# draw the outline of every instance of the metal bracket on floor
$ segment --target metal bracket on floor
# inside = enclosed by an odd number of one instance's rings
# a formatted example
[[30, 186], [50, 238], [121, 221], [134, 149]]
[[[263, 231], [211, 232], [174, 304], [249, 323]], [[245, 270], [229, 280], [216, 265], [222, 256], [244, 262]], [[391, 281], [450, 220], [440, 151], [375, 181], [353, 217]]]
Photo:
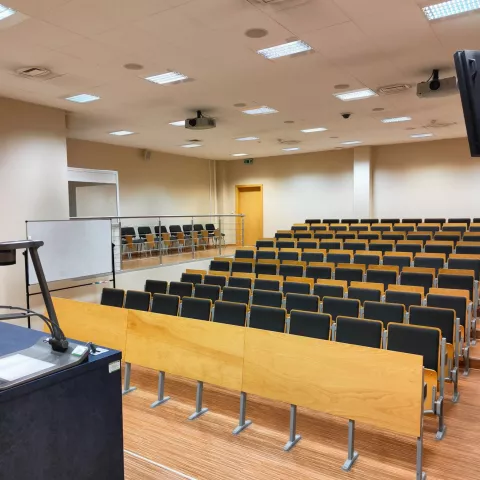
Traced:
[[130, 386], [131, 374], [131, 363], [126, 362], [128, 363], [125, 363], [125, 371], [124, 376], [125, 374], [124, 383], [124, 388], [121, 395], [125, 395], [137, 389], [135, 388], [137, 387], [132, 387]]
[[201, 416], [207, 412], [208, 412], [208, 408], [202, 408], [203, 394], [203, 381], [197, 381], [196, 403], [196, 409], [195, 413], [194, 413], [187, 418], [190, 420], [194, 420]]
[[354, 464], [358, 458], [359, 454], [354, 449], [355, 425], [355, 420], [349, 420], [348, 429], [348, 455], [347, 459], [343, 465], [342, 470], [346, 471], [350, 471]]
[[246, 403], [247, 395], [245, 392], [241, 392], [240, 395], [240, 407], [239, 424], [233, 431], [233, 435], [237, 435], [243, 431], [245, 429], [252, 424], [252, 420], [246, 420]]
[[296, 435], [296, 418], [297, 406], [292, 404], [290, 407], [290, 431], [289, 440], [284, 447], [284, 451], [288, 451], [292, 449], [301, 439], [301, 435]]
[[165, 377], [165, 372], [163, 371], [159, 371], [158, 390], [158, 397], [156, 401], [152, 403], [150, 407], [154, 408], [168, 401], [170, 398], [169, 396], [165, 397], [164, 395]]

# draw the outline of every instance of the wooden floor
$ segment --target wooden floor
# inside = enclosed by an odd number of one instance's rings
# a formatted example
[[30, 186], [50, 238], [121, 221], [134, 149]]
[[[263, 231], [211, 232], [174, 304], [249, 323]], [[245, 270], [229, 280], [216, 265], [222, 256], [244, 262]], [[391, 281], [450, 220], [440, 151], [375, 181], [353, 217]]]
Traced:
[[[290, 453], [282, 451], [288, 436], [289, 405], [252, 396], [248, 398], [247, 417], [255, 422], [237, 437], [231, 433], [238, 421], [239, 393], [205, 385], [204, 406], [211, 408], [207, 414], [192, 422], [186, 419], [195, 409], [195, 382], [166, 375], [166, 393], [173, 399], [154, 410], [148, 407], [156, 399], [157, 373], [137, 366], [132, 368], [132, 383], [139, 388], [124, 397], [124, 431], [126, 480], [179, 479], [183, 478], [217, 480], [237, 479], [274, 480], [344, 479], [359, 480], [403, 480], [415, 478], [415, 440], [371, 428], [357, 423], [355, 448], [361, 454], [351, 473], [340, 470], [347, 453], [347, 421], [302, 408], [298, 409], [297, 430], [304, 437]], [[480, 370], [472, 370], [469, 377], [460, 379], [461, 401], [455, 405], [451, 403], [451, 385], [447, 385], [445, 406], [447, 431], [444, 441], [438, 442], [434, 439], [437, 424], [434, 418], [427, 418], [424, 423], [424, 469], [429, 479], [448, 480], [480, 480], [480, 466], [477, 449], [480, 444]]]

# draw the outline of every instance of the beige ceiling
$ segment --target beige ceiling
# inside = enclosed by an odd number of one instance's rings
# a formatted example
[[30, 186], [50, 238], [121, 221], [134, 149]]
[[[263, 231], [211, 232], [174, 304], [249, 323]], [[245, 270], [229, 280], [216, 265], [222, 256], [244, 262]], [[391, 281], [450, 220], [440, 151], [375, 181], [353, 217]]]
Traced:
[[[0, 95], [68, 110], [69, 137], [215, 159], [231, 159], [232, 153], [247, 153], [253, 157], [283, 154], [280, 141], [300, 141], [301, 152], [328, 150], [339, 147], [341, 141], [360, 140], [367, 145], [409, 142], [411, 133], [433, 132], [434, 139], [466, 136], [459, 95], [435, 99], [417, 99], [414, 88], [400, 94], [344, 103], [332, 96], [335, 84], [349, 84], [351, 89], [366, 87], [373, 88], [396, 83], [414, 84], [428, 78], [433, 68], [441, 68], [441, 77], [454, 75], [452, 55], [458, 49], [480, 49], [480, 12], [428, 23], [420, 6], [438, 1], [400, 0], [0, 0], [20, 13], [0, 22]], [[291, 40], [300, 39], [313, 46], [314, 52], [272, 61], [257, 55], [255, 51]], [[167, 124], [193, 115], [198, 107], [217, 119], [217, 129], [195, 132]], [[159, 86], [143, 80], [143, 76], [163, 73], [168, 70], [181, 72], [194, 80], [178, 84]], [[44, 81], [20, 78], [13, 73], [17, 68], [42, 65], [58, 76]], [[253, 106], [267, 105], [278, 110], [277, 114], [254, 117], [243, 114], [234, 104], [241, 102]], [[65, 96], [88, 93], [100, 96], [100, 101], [79, 105], [66, 101]], [[411, 123], [382, 124], [380, 118], [411, 115]], [[243, 34], [250, 28], [263, 28], [269, 32], [264, 38], [250, 39]], [[179, 148], [187, 141], [194, 138], [202, 140], [203, 147], [192, 149]], [[116, 138], [107, 133], [119, 129], [132, 130], [136, 135]], [[327, 132], [303, 134], [300, 129], [326, 126]], [[127, 63], [139, 63], [145, 67], [140, 71], [130, 71], [122, 67]], [[234, 137], [259, 136], [259, 142], [236, 142]], [[352, 112], [350, 120], [344, 120], [340, 114], [345, 111]], [[384, 108], [384, 112], [374, 112], [373, 108]], [[438, 127], [428, 127], [433, 121]]]

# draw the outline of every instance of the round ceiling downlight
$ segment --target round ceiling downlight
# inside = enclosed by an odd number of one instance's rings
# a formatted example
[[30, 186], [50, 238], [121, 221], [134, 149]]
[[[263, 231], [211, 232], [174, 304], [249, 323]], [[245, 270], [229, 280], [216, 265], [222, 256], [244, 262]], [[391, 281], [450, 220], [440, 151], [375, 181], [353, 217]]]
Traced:
[[268, 35], [268, 31], [266, 29], [258, 28], [252, 28], [245, 31], [245, 36], [249, 37], [250, 38], [260, 38], [264, 37]]
[[124, 65], [124, 68], [128, 70], [141, 70], [144, 68], [143, 65], [135, 63], [128, 63]]

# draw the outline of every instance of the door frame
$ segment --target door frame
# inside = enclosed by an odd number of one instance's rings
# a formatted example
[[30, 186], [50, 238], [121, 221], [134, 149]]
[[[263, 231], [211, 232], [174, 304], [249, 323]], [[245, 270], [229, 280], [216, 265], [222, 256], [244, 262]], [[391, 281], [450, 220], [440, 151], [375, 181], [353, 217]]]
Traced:
[[[241, 190], [247, 188], [257, 188], [260, 190], [262, 207], [261, 214], [261, 238], [263, 238], [264, 232], [264, 217], [263, 213], [264, 209], [263, 188], [263, 184], [243, 184], [239, 185], [235, 185], [235, 213], [238, 214], [242, 213], [238, 211], [239, 205], [239, 195]], [[243, 243], [241, 240], [241, 225], [242, 219], [238, 218], [237, 222], [240, 222], [237, 229], [236, 241], [237, 239], [237, 244], [241, 244], [243, 245], [245, 238], [243, 238]]]

